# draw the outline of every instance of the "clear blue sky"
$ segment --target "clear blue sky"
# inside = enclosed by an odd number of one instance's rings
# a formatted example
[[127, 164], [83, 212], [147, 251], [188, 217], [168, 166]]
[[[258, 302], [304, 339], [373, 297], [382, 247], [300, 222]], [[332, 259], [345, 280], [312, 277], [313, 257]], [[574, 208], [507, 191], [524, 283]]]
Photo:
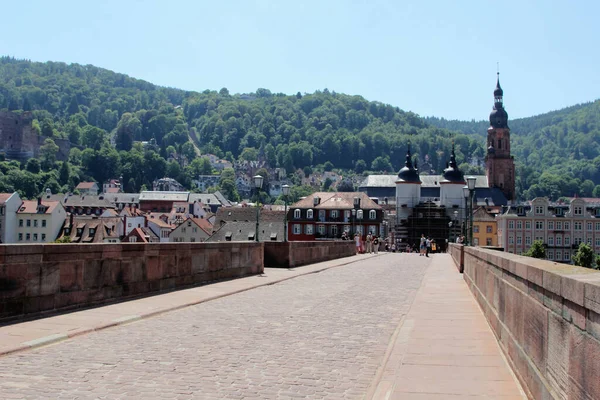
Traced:
[[59, 61], [97, 65], [160, 85], [199, 91], [227, 87], [231, 93], [252, 92], [261, 87], [289, 94], [326, 88], [383, 102], [426, 116], [432, 115], [452, 119], [486, 119], [491, 109], [496, 76], [496, 63], [500, 62], [501, 81], [505, 94], [505, 106], [511, 118], [525, 117], [600, 98], [600, 23], [600, 2], [596, 0], [484, 1], [369, 0], [235, 1], [158, 1], [108, 0], [94, 1], [32, 0], [24, 2], [5, 1], [0, 29], [0, 54], [40, 61]]

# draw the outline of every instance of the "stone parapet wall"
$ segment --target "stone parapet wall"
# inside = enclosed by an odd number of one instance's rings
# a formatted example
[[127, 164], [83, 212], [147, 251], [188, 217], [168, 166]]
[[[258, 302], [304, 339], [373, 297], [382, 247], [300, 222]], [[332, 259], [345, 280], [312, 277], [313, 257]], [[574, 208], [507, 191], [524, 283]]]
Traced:
[[226, 279], [235, 278], [263, 272], [263, 244], [251, 242], [229, 243], [162, 243], [142, 244], [130, 243], [106, 244], [0, 245], [0, 321], [49, 312], [93, 305]]
[[448, 250], [452, 257], [456, 265], [456, 266], [460, 273], [463, 273], [464, 267], [464, 245], [460, 244], [449, 243], [449, 247]]
[[491, 250], [473, 247], [460, 248], [454, 244], [453, 252], [464, 250], [464, 278], [481, 307], [514, 370], [531, 397], [537, 399], [600, 399], [600, 272], [588, 269]]
[[304, 242], [292, 241], [290, 242], [264, 242], [265, 250], [265, 267], [272, 267], [291, 268], [313, 263], [356, 255], [356, 249], [353, 241], [308, 241]]

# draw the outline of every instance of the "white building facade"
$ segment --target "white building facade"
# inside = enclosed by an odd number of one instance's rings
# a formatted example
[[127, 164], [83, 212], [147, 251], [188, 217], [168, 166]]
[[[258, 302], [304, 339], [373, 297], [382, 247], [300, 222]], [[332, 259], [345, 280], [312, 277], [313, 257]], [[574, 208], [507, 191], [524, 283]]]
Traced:
[[12, 193], [4, 193], [0, 194], [0, 243], [15, 243], [17, 240], [17, 212], [22, 204], [22, 200], [17, 192]]

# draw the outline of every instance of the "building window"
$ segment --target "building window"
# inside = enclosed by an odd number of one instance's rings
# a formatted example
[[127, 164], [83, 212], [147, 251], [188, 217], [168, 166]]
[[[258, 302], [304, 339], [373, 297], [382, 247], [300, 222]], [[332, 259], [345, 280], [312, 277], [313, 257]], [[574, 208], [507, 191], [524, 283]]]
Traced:
[[374, 210], [370, 210], [369, 213], [369, 219], [374, 220], [376, 219], [376, 211]]
[[538, 215], [543, 215], [544, 211], [544, 208], [541, 206], [535, 206], [535, 214]]
[[492, 238], [486, 238], [486, 246], [492, 246]]
[[549, 246], [553, 246], [554, 244], [554, 238], [552, 237], [548, 237], [548, 244]]
[[26, 233], [26, 241], [30, 241], [31, 240], [31, 236], [30, 233]]
[[38, 220], [33, 220], [33, 225], [34, 227], [38, 227]]
[[45, 228], [47, 223], [46, 220], [42, 220], [41, 222], [42, 222], [41, 226], [43, 227], [41, 228]]
[[564, 222], [564, 228], [565, 230], [569, 230], [570, 228], [570, 223], [568, 222]]
[[31, 220], [29, 219], [26, 220], [26, 225], [27, 227], [31, 227]]
[[590, 237], [588, 238], [587, 239], [587, 244], [591, 246], [592, 242], [592, 238]]
[[318, 225], [318, 233], [321, 235], [325, 235], [326, 231], [326, 226], [324, 225]]
[[350, 233], [351, 229], [350, 225], [344, 225], [344, 232], [349, 233]]
[[587, 222], [587, 230], [590, 231], [593, 229], [593, 225], [592, 222]]
[[23, 219], [19, 219], [19, 227], [23, 227]]
[[556, 230], [562, 230], [562, 222], [558, 221], [556, 223]]
[[522, 229], [523, 225], [522, 226], [522, 221], [517, 221], [516, 227], [518, 228], [516, 229]]
[[44, 233], [42, 233], [41, 236], [42, 241], [46, 241], [46, 234]]
[[525, 224], [525, 228], [526, 230], [530, 230], [531, 228], [531, 221], [526, 221]]
[[543, 221], [536, 221], [535, 226], [536, 224], [536, 230], [542, 230], [543, 228]]
[[493, 233], [493, 226], [491, 225], [487, 225], [486, 228], [486, 233]]
[[331, 232], [333, 237], [337, 237], [338, 231], [338, 226], [336, 225], [332, 225], [331, 228]]
[[521, 245], [522, 243], [522, 236], [517, 236], [516, 241], [517, 245]]
[[575, 221], [574, 224], [574, 230], [578, 230], [578, 231], [582, 230], [582, 222], [578, 221]]
[[527, 246], [531, 245], [531, 238], [530, 236], [526, 236], [525, 239], [525, 245], [529, 245]]
[[509, 244], [514, 244], [514, 238], [513, 236], [509, 236], [508, 240]]
[[574, 209], [574, 215], [582, 215], [582, 207], [580, 206], [575, 206]]
[[298, 235], [302, 233], [302, 225], [300, 224], [293, 224], [293, 234]]
[[38, 235], [39, 234], [35, 233], [33, 235], [33, 241], [37, 241], [38, 239]]
[[294, 212], [294, 218], [296, 219], [300, 219], [301, 217], [301, 210], [299, 209], [295, 209]]
[[557, 207], [556, 209], [555, 207], [555, 215], [560, 216], [563, 214], [562, 211], [562, 209]]
[[600, 231], [600, 222], [596, 222], [595, 225], [595, 229], [596, 231]]
[[569, 252], [565, 252], [564, 255], [564, 261], [570, 261], [570, 254]]
[[557, 236], [556, 239], [556, 245], [558, 246], [562, 246], [562, 238], [561, 236]]
[[330, 213], [331, 218], [337, 219], [339, 214], [338, 215], [338, 210], [332, 210]]
[[556, 260], [560, 261], [562, 258], [562, 251], [558, 250], [556, 252]]
[[373, 234], [376, 235], [378, 234], [377, 230], [377, 226], [375, 225], [370, 225], [369, 228], [369, 233], [373, 235]]
[[474, 246], [478, 246], [479, 244], [479, 240], [478, 238], [474, 238], [473, 241]]
[[130, 228], [132, 227], [132, 223], [130, 221], [128, 224], [129, 229]]
[[512, 220], [511, 219], [508, 223], [508, 228], [510, 229], [514, 229], [514, 221]]
[[596, 247], [600, 247], [600, 238], [596, 238], [595, 241], [595, 245]]
[[554, 252], [552, 251], [548, 251], [547, 256], [549, 260], [554, 260]]
[[475, 233], [479, 233], [479, 227], [478, 225], [474, 225], [473, 228], [473, 232]]
[[[580, 237], [576, 237], [578, 238], [574, 238], [574, 244], [577, 245], [581, 244], [582, 240]], [[571, 242], [567, 240], [569, 238], [565, 238], [565, 245], [567, 245]]]
[[357, 210], [357, 214], [356, 212], [357, 219], [363, 219], [363, 210]]
[[18, 235], [18, 240], [21, 241], [23, 240], [23, 235], [24, 234], [20, 233]]
[[549, 221], [547, 225], [548, 226], [548, 230], [554, 230], [554, 223], [553, 221]]
[[313, 211], [312, 209], [308, 209], [306, 214], [306, 218], [309, 219], [313, 219]]
[[310, 224], [306, 225], [305, 226], [305, 233], [308, 235], [313, 235], [314, 233], [314, 225]]

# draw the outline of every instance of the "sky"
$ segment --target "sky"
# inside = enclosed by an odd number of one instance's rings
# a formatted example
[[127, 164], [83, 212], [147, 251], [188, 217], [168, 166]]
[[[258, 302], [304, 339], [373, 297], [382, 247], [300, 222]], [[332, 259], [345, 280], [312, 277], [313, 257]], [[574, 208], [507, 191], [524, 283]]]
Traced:
[[527, 117], [600, 98], [600, 47], [599, 1], [511, 0], [502, 1], [422, 0], [315, 0], [290, 1], [286, 0], [207, 1], [201, 0], [104, 0], [100, 1], [31, 0], [3, 2], [0, 29], [0, 54], [35, 61], [55, 61], [95, 65], [160, 85], [195, 91], [228, 89], [232, 94], [254, 92], [258, 87], [289, 94], [327, 89], [389, 104], [420, 115], [466, 120], [487, 118], [492, 107], [498, 64], [505, 106], [510, 118]]

